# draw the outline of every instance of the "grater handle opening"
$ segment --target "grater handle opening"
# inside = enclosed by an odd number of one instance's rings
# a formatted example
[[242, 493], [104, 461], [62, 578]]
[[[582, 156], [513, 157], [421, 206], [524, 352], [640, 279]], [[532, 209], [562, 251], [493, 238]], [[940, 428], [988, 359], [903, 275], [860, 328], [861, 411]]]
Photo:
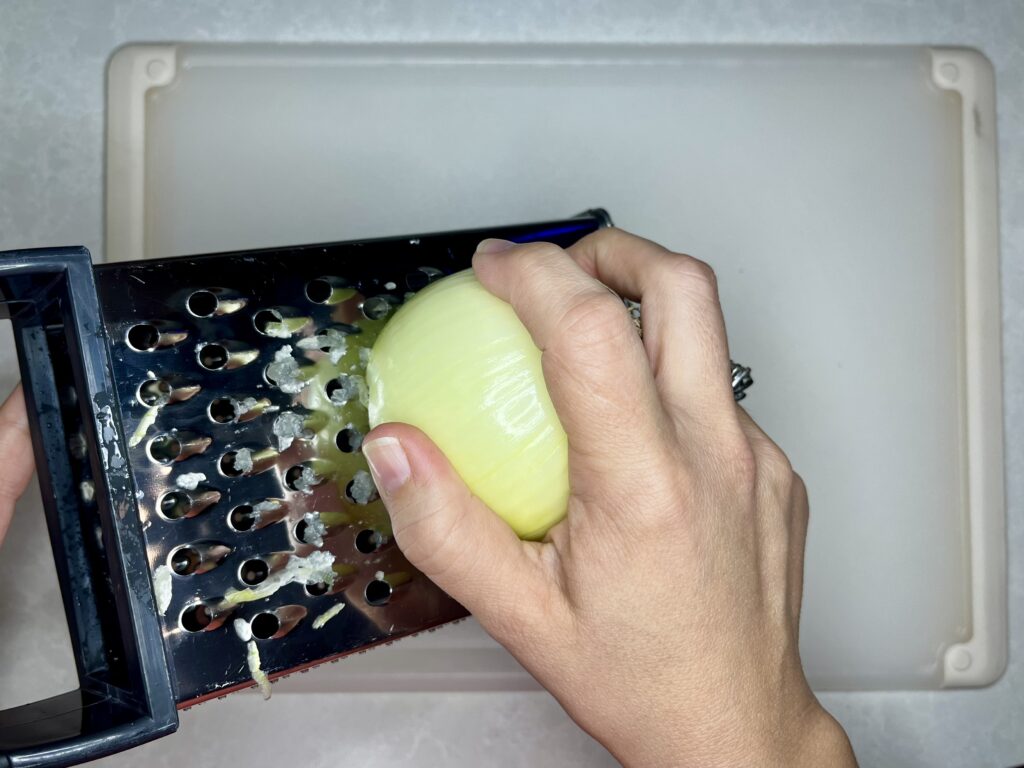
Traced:
[[174, 695], [159, 626], [120, 425], [89, 252], [79, 247], [0, 252], [0, 311], [12, 321], [28, 412], [38, 417], [29, 420], [39, 481], [79, 679], [79, 689], [0, 712], [0, 768], [72, 765], [131, 747], [177, 729]]

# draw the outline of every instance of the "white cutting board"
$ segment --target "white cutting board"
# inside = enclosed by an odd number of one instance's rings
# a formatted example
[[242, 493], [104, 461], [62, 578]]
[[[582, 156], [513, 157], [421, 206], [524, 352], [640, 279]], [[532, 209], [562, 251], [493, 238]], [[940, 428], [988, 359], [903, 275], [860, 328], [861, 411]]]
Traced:
[[[991, 67], [968, 50], [913, 48], [775, 48], [620, 46], [315, 46], [170, 45], [126, 47], [110, 61], [108, 106], [107, 258], [117, 260], [550, 219], [595, 206], [607, 207], [617, 224], [711, 262], [719, 276], [734, 358], [753, 367], [756, 383], [746, 406], [787, 451], [808, 485], [812, 505], [801, 646], [808, 673], [817, 689], [894, 689], [981, 685], [997, 679], [1005, 664], [1006, 620], [994, 125]], [[533, 682], [471, 622], [347, 661], [291, 683], [301, 689], [514, 688]]]

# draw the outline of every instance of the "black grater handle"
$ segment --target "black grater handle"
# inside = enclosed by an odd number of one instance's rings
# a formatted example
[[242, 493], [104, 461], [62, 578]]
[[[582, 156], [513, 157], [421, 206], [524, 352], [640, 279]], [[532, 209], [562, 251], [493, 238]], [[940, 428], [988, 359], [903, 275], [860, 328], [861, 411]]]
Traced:
[[105, 756], [176, 730], [175, 698], [156, 611], [132, 482], [129, 475], [89, 251], [84, 246], [0, 252], [0, 305], [13, 326], [28, 412], [39, 416], [29, 420], [38, 475], [78, 673], [79, 689], [55, 697], [0, 711], [0, 768], [71, 765]]

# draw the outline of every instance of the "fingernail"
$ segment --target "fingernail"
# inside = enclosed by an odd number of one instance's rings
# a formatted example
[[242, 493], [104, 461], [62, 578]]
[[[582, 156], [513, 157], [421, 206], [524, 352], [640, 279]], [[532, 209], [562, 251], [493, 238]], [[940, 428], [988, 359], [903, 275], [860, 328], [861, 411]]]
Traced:
[[398, 491], [409, 479], [411, 475], [411, 469], [405, 452], [399, 440], [389, 436], [384, 436], [363, 443], [362, 450], [369, 466], [377, 487], [383, 496], [391, 495]]
[[512, 241], [495, 238], [488, 238], [481, 241], [476, 248], [476, 253], [481, 254], [489, 254], [498, 253], [507, 250], [515, 245]]

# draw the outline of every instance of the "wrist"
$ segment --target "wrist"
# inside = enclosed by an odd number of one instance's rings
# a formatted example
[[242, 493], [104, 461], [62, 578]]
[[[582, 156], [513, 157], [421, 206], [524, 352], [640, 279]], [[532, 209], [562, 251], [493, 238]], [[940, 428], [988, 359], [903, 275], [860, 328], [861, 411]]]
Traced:
[[799, 768], [806, 767], [828, 766], [838, 768], [856, 768], [857, 762], [847, 735], [839, 723], [816, 701], [813, 709], [806, 714], [799, 736], [791, 753], [792, 759], [786, 764]]
[[666, 765], [707, 768], [734, 768], [738, 766], [755, 766], [769, 768], [856, 768], [857, 763], [847, 735], [839, 724], [812, 696], [806, 705], [782, 719], [768, 717], [758, 723], [755, 718], [745, 717], [740, 724], [721, 721], [709, 728], [691, 732], [677, 726], [679, 718], [668, 717], [652, 718], [640, 729], [623, 722], [614, 736], [611, 729], [590, 730], [626, 768], [662, 767]]

